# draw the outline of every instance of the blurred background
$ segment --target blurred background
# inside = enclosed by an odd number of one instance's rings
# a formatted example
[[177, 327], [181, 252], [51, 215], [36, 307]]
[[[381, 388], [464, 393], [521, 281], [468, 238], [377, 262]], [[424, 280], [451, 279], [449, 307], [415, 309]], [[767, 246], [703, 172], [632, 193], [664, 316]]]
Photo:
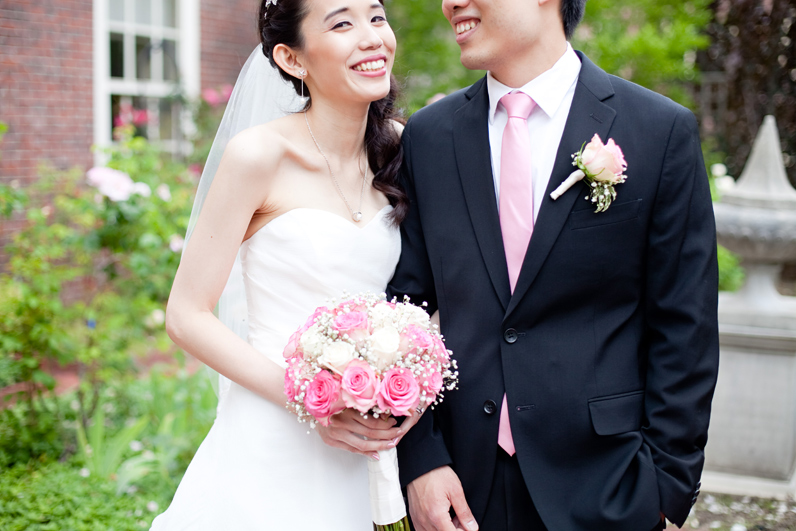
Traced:
[[[241, 65], [258, 43], [255, 0], [0, 0], [0, 529], [147, 529], [155, 515], [165, 509], [190, 459], [214, 420], [216, 400], [209, 377], [196, 361], [173, 346], [164, 331], [165, 303], [178, 262], [198, 177]], [[766, 115], [774, 116], [776, 133], [767, 145], [776, 160], [774, 172], [796, 186], [796, 1], [787, 0], [591, 0], [572, 44], [605, 70], [662, 93], [693, 110], [700, 124], [705, 160], [717, 201], [726, 192], [729, 199], [746, 166]], [[785, 432], [783, 460], [775, 472], [715, 460], [714, 494], [702, 498], [687, 525], [696, 529], [796, 529], [793, 470], [796, 447], [796, 365], [790, 362], [776, 370], [790, 378], [781, 395], [786, 424], [773, 420]], [[436, 0], [386, 0], [388, 17], [400, 44], [394, 71], [404, 89], [401, 105], [406, 117], [433, 100], [471, 84], [485, 73], [468, 71], [460, 65], [458, 47]], [[748, 258], [719, 247], [721, 289], [729, 295], [743, 287]], [[779, 257], [771, 280], [779, 297], [796, 295], [796, 255]], [[796, 324], [789, 336], [787, 320], [776, 332], [784, 343], [775, 355], [796, 357]], [[756, 446], [726, 452], [729, 460], [754, 460]], [[731, 440], [732, 430], [756, 429], [764, 439], [768, 428], [733, 424], [717, 436]], [[751, 383], [750, 397], [767, 384], [765, 374]], [[737, 418], [731, 403], [718, 413]], [[796, 206], [786, 202], [783, 215], [792, 215]], [[739, 477], [736, 487], [721, 488]]]

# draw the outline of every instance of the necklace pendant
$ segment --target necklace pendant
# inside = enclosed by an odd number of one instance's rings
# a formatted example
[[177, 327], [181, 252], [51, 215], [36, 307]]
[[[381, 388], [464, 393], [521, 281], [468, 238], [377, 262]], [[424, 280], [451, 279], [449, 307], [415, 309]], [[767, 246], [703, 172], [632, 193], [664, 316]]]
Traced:
[[358, 211], [353, 213], [352, 214], [352, 219], [356, 222], [357, 222], [361, 221], [362, 217], [362, 213]]

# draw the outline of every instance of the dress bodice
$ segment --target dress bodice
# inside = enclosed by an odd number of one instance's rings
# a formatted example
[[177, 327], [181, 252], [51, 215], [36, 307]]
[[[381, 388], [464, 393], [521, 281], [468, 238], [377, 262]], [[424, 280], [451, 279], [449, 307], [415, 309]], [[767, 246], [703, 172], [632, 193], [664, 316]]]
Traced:
[[292, 333], [320, 306], [342, 297], [344, 293], [353, 294], [368, 291], [381, 294], [393, 275], [400, 253], [400, 237], [398, 228], [391, 222], [388, 215], [393, 207], [387, 206], [378, 212], [375, 217], [364, 226], [357, 225], [329, 211], [310, 208], [296, 208], [274, 218], [241, 245], [241, 263], [248, 307], [248, 340], [254, 347], [274, 361], [284, 366], [282, 351]]

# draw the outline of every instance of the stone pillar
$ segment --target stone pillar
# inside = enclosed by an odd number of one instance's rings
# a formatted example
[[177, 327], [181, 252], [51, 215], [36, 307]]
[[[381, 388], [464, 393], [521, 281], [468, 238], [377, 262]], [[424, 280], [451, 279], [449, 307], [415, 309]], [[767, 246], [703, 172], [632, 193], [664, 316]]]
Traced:
[[788, 182], [783, 164], [779, 138], [774, 118], [767, 115], [758, 134], [749, 160], [736, 186], [722, 196], [721, 201], [714, 205], [719, 243], [740, 255], [747, 274], [745, 284], [737, 293], [720, 293], [719, 316], [721, 351], [719, 377], [714, 400], [706, 456], [705, 470], [759, 478], [788, 481], [796, 468], [796, 297], [785, 297], [776, 292], [775, 283], [784, 262], [796, 260], [796, 191]]

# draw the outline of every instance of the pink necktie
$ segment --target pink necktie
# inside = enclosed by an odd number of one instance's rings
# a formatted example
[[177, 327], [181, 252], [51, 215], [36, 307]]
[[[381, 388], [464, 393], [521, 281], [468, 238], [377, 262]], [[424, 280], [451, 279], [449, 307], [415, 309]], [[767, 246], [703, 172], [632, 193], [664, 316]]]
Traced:
[[[508, 115], [508, 120], [503, 133], [501, 156], [499, 207], [500, 224], [506, 257], [511, 290], [513, 293], [533, 230], [533, 194], [530, 150], [531, 145], [527, 121], [535, 105], [534, 101], [527, 95], [521, 92], [514, 92], [503, 96], [500, 100]], [[504, 393], [499, 425], [498, 444], [510, 455], [516, 453], [510, 426], [507, 401]]]

